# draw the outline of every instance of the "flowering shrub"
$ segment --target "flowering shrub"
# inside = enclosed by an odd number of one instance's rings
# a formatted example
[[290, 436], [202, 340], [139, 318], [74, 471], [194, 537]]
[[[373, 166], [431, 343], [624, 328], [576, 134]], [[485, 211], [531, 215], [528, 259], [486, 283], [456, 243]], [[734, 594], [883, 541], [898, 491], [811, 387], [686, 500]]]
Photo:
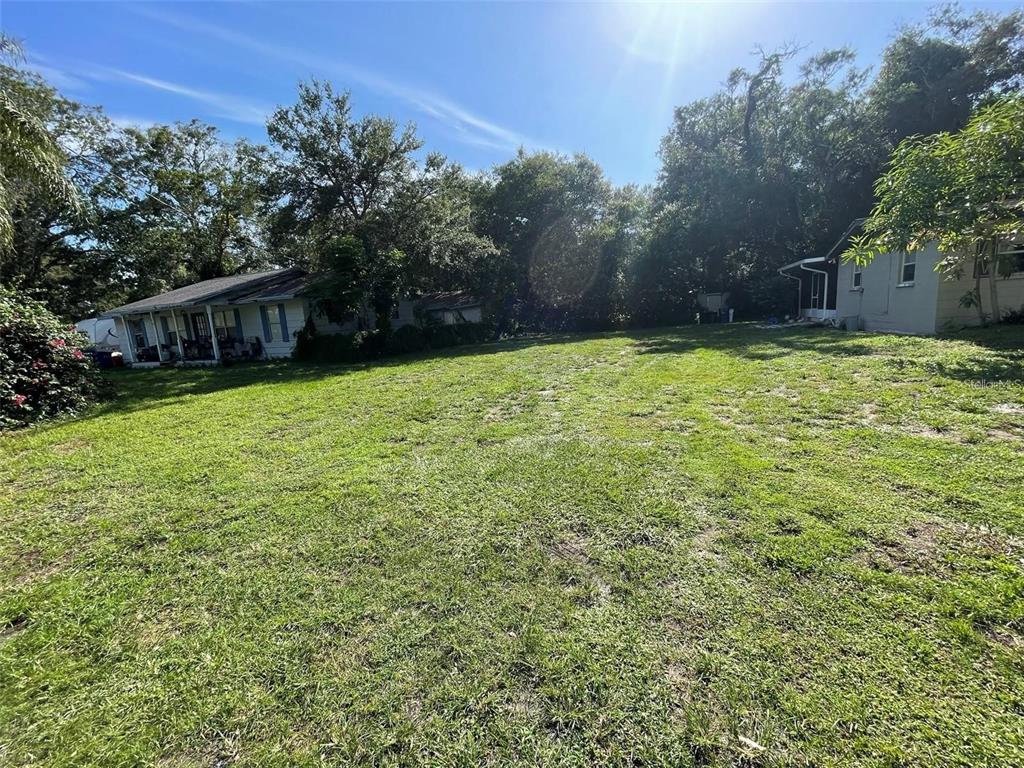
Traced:
[[88, 344], [88, 337], [65, 325], [42, 304], [0, 286], [0, 429], [20, 426], [42, 419], [79, 410], [89, 402], [95, 393], [95, 368], [80, 347]]

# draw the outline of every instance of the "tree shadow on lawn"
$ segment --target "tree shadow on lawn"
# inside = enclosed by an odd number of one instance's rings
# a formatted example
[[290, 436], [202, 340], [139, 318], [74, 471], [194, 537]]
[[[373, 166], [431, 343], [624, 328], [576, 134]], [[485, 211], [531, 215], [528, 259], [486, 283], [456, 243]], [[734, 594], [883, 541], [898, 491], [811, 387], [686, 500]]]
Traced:
[[[717, 326], [688, 326], [633, 334], [641, 354], [680, 354], [705, 349], [721, 351], [753, 361], [769, 361], [786, 357], [795, 352], [808, 352], [837, 357], [883, 356], [897, 363], [912, 363], [922, 366], [927, 373], [982, 386], [1001, 382], [1024, 383], [1024, 326], [1001, 326], [979, 329], [968, 329], [940, 337], [944, 340], [965, 342], [976, 348], [964, 354], [963, 348], [946, 350], [922, 347], [924, 359], [904, 359], [898, 346], [886, 349], [857, 339], [877, 334], [854, 333], [828, 328], [789, 328], [757, 329], [748, 323]], [[903, 341], [916, 337], [892, 336]]]
[[740, 324], [688, 326], [631, 334], [641, 354], [679, 354], [705, 349], [720, 351], [755, 361], [768, 361], [788, 356], [794, 352], [816, 352], [820, 354], [847, 357], [872, 355], [876, 352], [870, 345], [851, 341], [850, 333], [823, 328], [786, 328], [758, 329], [753, 324]]
[[[237, 364], [229, 367], [179, 368], [115, 371], [104, 374], [109, 395], [86, 418], [117, 412], [131, 412], [171, 404], [184, 398], [248, 386], [314, 380], [378, 368], [400, 368], [415, 362], [506, 353], [528, 348], [611, 338], [632, 339], [639, 354], [683, 354], [703, 349], [720, 351], [754, 361], [770, 361], [801, 352], [840, 357], [876, 356], [880, 349], [857, 339], [857, 334], [825, 328], [794, 328], [758, 329], [748, 322], [724, 325], [701, 325], [608, 332], [540, 334], [492, 342], [426, 351], [357, 364], [307, 363], [288, 361]], [[1024, 325], [1013, 328], [982, 329], [946, 337], [972, 343], [980, 348], [978, 355], [929, 362], [929, 373], [982, 384], [998, 381], [1024, 382]]]
[[198, 396], [251, 386], [318, 380], [378, 368], [398, 368], [426, 360], [504, 353], [535, 346], [559, 344], [615, 334], [604, 333], [589, 335], [573, 334], [541, 335], [399, 355], [360, 363], [301, 362], [290, 360], [243, 363], [227, 366], [177, 367], [113, 370], [104, 372], [101, 382], [101, 402], [82, 417], [86, 419], [114, 413], [129, 413], [172, 404], [191, 396]]

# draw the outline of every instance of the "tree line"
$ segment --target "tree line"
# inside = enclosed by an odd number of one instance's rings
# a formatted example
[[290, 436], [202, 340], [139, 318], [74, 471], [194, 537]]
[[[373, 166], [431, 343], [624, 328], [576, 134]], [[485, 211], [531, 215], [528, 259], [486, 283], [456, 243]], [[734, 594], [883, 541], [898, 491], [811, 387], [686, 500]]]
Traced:
[[73, 319], [194, 281], [271, 267], [297, 265], [320, 275], [314, 292], [332, 314], [345, 314], [367, 300], [383, 326], [395, 301], [407, 294], [464, 289], [480, 296], [501, 331], [599, 329], [689, 322], [701, 292], [729, 291], [742, 317], [790, 311], [791, 291], [780, 284], [779, 265], [827, 250], [852, 219], [871, 212], [876, 184], [903, 138], [961, 130], [978, 107], [1024, 87], [1024, 13], [966, 13], [942, 7], [925, 24], [899, 29], [875, 69], [857, 67], [855, 52], [844, 48], [810, 53], [795, 46], [752, 54], [753, 66], [735, 69], [715, 94], [676, 108], [660, 149], [661, 171], [652, 187], [612, 185], [598, 164], [586, 156], [524, 151], [485, 172], [473, 173], [425, 148], [414, 127], [377, 115], [354, 117], [349, 94], [317, 79], [299, 84], [296, 103], [278, 109], [267, 119], [267, 143], [224, 141], [217, 129], [199, 121], [119, 129], [98, 107], [75, 103], [23, 65], [11, 40], [0, 45], [0, 282], [39, 298], [60, 315]]

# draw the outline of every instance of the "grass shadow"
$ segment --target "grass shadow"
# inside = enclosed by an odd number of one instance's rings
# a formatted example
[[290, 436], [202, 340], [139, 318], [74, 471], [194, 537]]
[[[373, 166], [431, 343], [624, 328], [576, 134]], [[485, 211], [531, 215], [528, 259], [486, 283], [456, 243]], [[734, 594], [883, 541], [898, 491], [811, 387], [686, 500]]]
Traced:
[[[123, 370], [106, 372], [103, 377], [108, 394], [84, 419], [116, 412], [129, 412], [167, 405], [186, 397], [263, 384], [319, 379], [382, 367], [395, 368], [430, 359], [451, 359], [512, 352], [523, 349], [606, 338], [629, 338], [639, 354], [680, 355], [703, 349], [720, 351], [749, 360], [770, 362], [799, 352], [838, 357], [855, 357], [881, 354], [859, 334], [824, 328], [788, 328], [758, 329], [748, 322], [723, 325], [699, 325], [610, 332], [540, 334], [478, 344], [426, 351], [355, 364], [325, 363], [303, 363], [287, 360], [259, 363], [244, 363], [226, 367]], [[1024, 326], [1003, 326], [986, 329], [973, 329], [944, 337], [978, 346], [978, 354], [928, 361], [929, 372], [982, 385], [992, 382], [1024, 382]]]
[[703, 349], [712, 349], [752, 360], [767, 361], [784, 357], [794, 352], [809, 352], [846, 357], [870, 355], [875, 351], [870, 345], [851, 340], [849, 333], [821, 328], [796, 328], [758, 329], [747, 322], [726, 325], [704, 326], [687, 326], [676, 328], [631, 333], [641, 354], [680, 354]]

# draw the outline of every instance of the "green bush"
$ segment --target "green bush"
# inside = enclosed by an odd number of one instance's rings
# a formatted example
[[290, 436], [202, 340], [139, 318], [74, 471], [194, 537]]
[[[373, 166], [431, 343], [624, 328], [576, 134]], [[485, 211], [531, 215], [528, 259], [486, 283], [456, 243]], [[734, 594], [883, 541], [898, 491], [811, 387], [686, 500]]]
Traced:
[[427, 339], [422, 329], [415, 325], [404, 325], [395, 330], [388, 339], [387, 348], [388, 354], [406, 354], [421, 351], [427, 348]]
[[311, 334], [304, 338], [301, 345], [297, 343], [294, 353], [295, 359], [314, 362], [331, 362], [350, 363], [362, 361], [358, 346], [355, 342], [356, 334]]
[[361, 359], [366, 360], [372, 360], [384, 356], [387, 350], [388, 333], [380, 329], [359, 331], [354, 335], [353, 344], [358, 350]]
[[422, 329], [414, 325], [403, 326], [389, 333], [379, 330], [362, 331], [352, 334], [320, 334], [308, 323], [298, 335], [294, 355], [294, 359], [315, 362], [354, 363], [377, 359], [386, 355], [406, 354], [432, 348], [436, 349], [483, 342], [493, 337], [493, 329], [483, 324], [433, 325]]
[[42, 304], [0, 286], [0, 428], [23, 426], [36, 421], [78, 411], [93, 399], [96, 390], [95, 367], [81, 349], [89, 344], [88, 337], [63, 323]]
[[1015, 310], [1011, 309], [1003, 313], [1001, 322], [1005, 324], [1013, 324], [1015, 325], [1024, 324], [1024, 305], [1019, 309]]
[[437, 349], [450, 347], [458, 345], [461, 341], [458, 326], [454, 325], [430, 325], [424, 330], [430, 347]]
[[489, 324], [481, 323], [464, 323], [455, 326], [461, 344], [476, 344], [491, 340], [494, 336], [494, 329]]

